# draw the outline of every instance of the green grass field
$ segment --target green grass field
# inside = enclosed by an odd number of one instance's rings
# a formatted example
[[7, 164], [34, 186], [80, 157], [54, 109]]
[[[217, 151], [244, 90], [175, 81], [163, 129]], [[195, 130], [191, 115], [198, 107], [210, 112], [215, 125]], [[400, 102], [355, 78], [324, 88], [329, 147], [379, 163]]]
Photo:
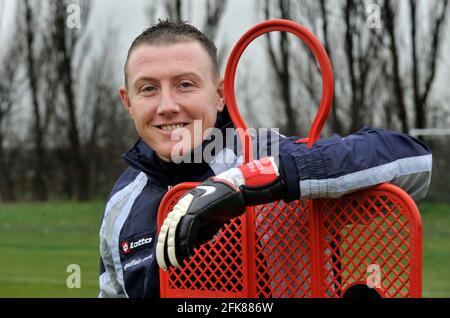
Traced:
[[[104, 202], [77, 203], [71, 202], [53, 202], [49, 203], [32, 203], [0, 204], [0, 297], [96, 297], [98, 292], [98, 270], [99, 266], [98, 231], [100, 220], [104, 206]], [[422, 204], [420, 208], [423, 220], [423, 297], [450, 297], [450, 205], [432, 204]], [[81, 269], [81, 288], [70, 289], [66, 285], [66, 281], [70, 274], [66, 271], [68, 264], [78, 264]]]
[[[4, 204], [0, 205], [0, 297], [96, 297], [98, 292], [99, 246], [98, 231], [104, 205], [102, 202], [81, 203], [63, 202], [53, 202], [51, 203], [30, 203]], [[70, 274], [66, 271], [68, 264], [78, 264], [81, 269], [81, 288], [69, 289], [66, 285], [66, 281]]]

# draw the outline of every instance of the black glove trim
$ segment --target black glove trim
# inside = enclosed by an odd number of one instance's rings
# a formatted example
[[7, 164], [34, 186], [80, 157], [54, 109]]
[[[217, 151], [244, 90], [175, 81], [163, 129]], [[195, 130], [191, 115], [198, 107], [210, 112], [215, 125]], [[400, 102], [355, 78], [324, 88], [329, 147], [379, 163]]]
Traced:
[[[223, 182], [219, 179], [214, 182], [207, 180], [201, 186], [212, 186], [217, 189], [207, 197], [202, 197], [205, 191], [201, 189], [196, 189], [190, 193], [196, 197], [192, 202], [187, 211], [178, 224], [176, 230], [176, 236], [179, 240], [176, 249], [176, 254], [179, 265], [183, 259], [192, 257], [194, 248], [200, 246], [209, 241], [220, 228], [231, 219], [242, 215], [246, 210], [245, 202], [240, 191], [232, 186], [227, 182]], [[207, 231], [206, 235], [200, 234], [199, 231]], [[210, 209], [210, 205], [214, 205], [214, 209]]]
[[299, 176], [296, 164], [294, 158], [289, 154], [280, 154], [279, 167], [279, 172], [282, 179], [284, 181], [285, 187], [283, 195], [283, 201], [289, 202], [300, 199], [300, 189]]
[[255, 187], [251, 187], [243, 185], [239, 188], [242, 192], [246, 206], [252, 206], [277, 201], [283, 198], [285, 190], [284, 189], [284, 185], [281, 177], [277, 177], [274, 181], [266, 185], [262, 186]]

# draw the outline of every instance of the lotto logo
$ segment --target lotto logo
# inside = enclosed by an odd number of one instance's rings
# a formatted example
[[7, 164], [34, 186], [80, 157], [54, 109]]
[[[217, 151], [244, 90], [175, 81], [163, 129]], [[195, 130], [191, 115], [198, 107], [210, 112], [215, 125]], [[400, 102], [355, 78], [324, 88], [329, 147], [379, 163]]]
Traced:
[[128, 242], [122, 242], [121, 244], [123, 253], [126, 254], [127, 254], [131, 252], [131, 250], [129, 246]]
[[131, 239], [127, 241], [125, 241], [121, 243], [120, 244], [123, 254], [129, 254], [133, 252], [134, 250], [146, 247], [152, 243], [152, 237], [140, 237], [142, 238]]

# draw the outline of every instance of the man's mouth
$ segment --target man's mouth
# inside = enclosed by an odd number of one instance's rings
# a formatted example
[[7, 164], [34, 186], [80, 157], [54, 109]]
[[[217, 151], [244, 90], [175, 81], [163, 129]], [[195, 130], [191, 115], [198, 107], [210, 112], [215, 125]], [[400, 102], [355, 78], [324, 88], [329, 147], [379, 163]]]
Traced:
[[176, 124], [163, 125], [155, 126], [163, 131], [170, 132], [176, 129], [184, 127], [189, 124], [187, 123], [180, 123]]

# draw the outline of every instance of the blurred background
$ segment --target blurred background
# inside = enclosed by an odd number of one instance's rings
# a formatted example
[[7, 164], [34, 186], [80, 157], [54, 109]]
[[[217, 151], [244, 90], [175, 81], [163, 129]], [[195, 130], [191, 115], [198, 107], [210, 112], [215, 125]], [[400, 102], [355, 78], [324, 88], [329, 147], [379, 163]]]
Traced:
[[[95, 0], [91, 1], [21, 0], [0, 0], [0, 254], [0, 297], [96, 297], [98, 290], [98, 231], [106, 198], [115, 181], [126, 167], [120, 157], [137, 139], [133, 124], [120, 102], [117, 89], [123, 84], [123, 67], [128, 49], [135, 37], [151, 24], [167, 17], [191, 22], [217, 42], [222, 72], [233, 46], [240, 36], [254, 24], [272, 18], [291, 19], [309, 28], [321, 41], [330, 56], [335, 76], [335, 95], [332, 109], [322, 136], [327, 137], [335, 133], [346, 135], [367, 125], [407, 132], [425, 141], [433, 150], [433, 179], [428, 197], [419, 203], [424, 223], [424, 252], [423, 293], [424, 297], [450, 297], [450, 125], [450, 55], [450, 9], [447, 0], [356, 1], [348, 0], [153, 0], [145, 1]], [[254, 127], [277, 127], [286, 135], [306, 136], [321, 98], [321, 81], [320, 72], [312, 54], [300, 40], [289, 34], [273, 33], [256, 39], [245, 52], [236, 75], [236, 91], [238, 104], [246, 120]], [[69, 288], [67, 282], [71, 273], [66, 267], [76, 263], [81, 269], [81, 288]]]

